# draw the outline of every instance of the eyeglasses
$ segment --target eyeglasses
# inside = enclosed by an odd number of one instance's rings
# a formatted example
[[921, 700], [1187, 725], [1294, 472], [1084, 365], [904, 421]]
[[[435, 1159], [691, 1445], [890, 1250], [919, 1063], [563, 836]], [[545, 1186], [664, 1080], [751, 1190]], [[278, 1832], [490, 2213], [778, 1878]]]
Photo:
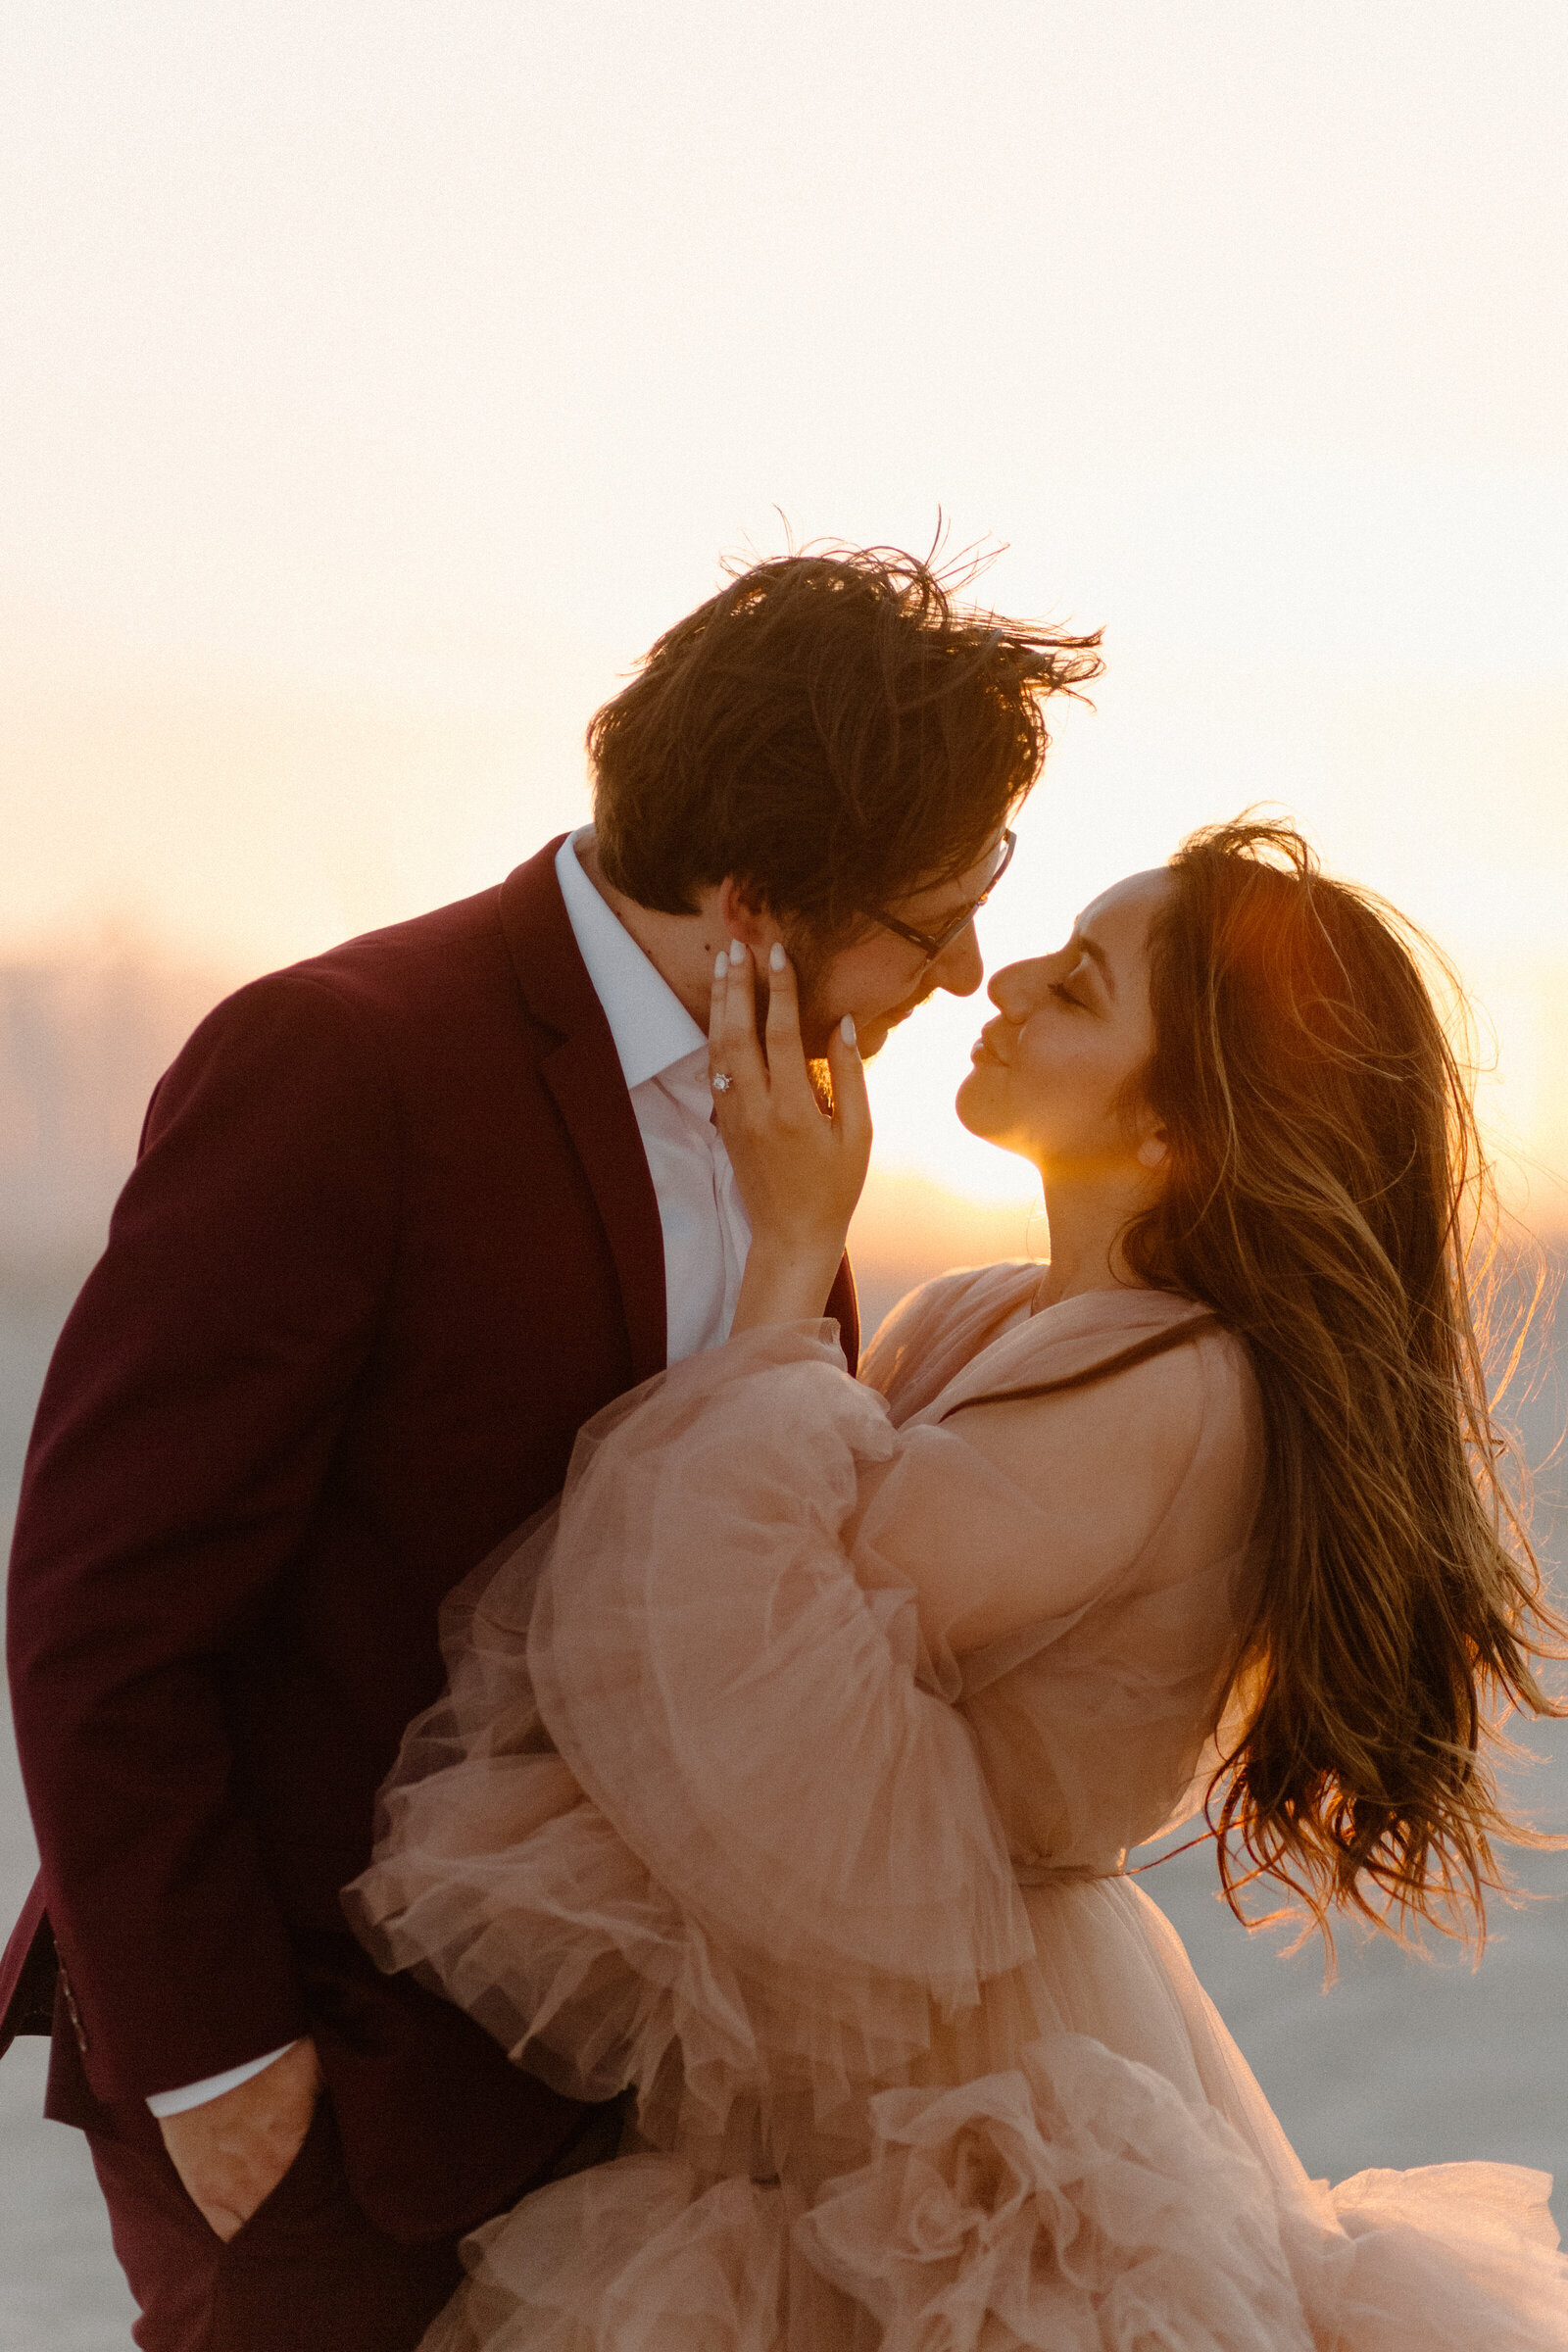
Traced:
[[985, 891], [967, 906], [937, 935], [924, 933], [881, 910], [865, 909], [871, 919], [921, 951], [925, 960], [921, 968], [922, 975], [972, 921], [1004, 874], [1014, 856], [1016, 838], [1012, 829], [1003, 831], [1001, 854]]

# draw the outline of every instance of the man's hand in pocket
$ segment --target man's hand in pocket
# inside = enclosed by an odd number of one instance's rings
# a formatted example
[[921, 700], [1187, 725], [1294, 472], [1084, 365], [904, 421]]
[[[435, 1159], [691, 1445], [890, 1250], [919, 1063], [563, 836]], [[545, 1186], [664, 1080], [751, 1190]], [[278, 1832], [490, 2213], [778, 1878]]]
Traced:
[[280, 2181], [294, 2160], [309, 2130], [322, 2081], [314, 2042], [309, 2037], [296, 2042], [260, 2075], [203, 2104], [160, 2121], [164, 2143], [184, 2187], [216, 2234], [226, 2243], [235, 2235]]

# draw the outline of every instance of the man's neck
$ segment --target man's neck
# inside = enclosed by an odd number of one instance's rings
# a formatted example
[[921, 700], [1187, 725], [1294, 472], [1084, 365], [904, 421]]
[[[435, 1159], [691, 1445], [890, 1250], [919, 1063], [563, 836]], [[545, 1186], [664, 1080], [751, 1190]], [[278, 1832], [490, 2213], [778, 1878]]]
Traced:
[[699, 1026], [706, 1032], [710, 1015], [712, 968], [717, 955], [729, 946], [729, 933], [721, 918], [717, 891], [700, 894], [700, 911], [691, 915], [673, 915], [644, 906], [613, 887], [604, 874], [592, 833], [576, 836], [573, 847], [582, 870], [611, 910]]

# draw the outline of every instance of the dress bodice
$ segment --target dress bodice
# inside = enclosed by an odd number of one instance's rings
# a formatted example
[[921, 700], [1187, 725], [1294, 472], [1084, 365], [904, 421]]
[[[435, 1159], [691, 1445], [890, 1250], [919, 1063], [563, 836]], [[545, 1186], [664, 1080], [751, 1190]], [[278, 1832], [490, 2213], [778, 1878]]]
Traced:
[[[1214, 1738], [1256, 1573], [1251, 1538], [1261, 1488], [1262, 1441], [1255, 1386], [1240, 1343], [1212, 1329], [1173, 1354], [1158, 1375], [1162, 1392], [1185, 1389], [1181, 1437], [1187, 1452], [1150, 1510], [1105, 1511], [1116, 1527], [1093, 1592], [1074, 1588], [1065, 1606], [1008, 1631], [956, 1659], [958, 1707], [970, 1729], [1020, 1877], [1051, 1870], [1099, 1875], [1119, 1868], [1126, 1851], [1187, 1818], [1201, 1800], [1218, 1754]], [[945, 1277], [898, 1308], [869, 1350], [862, 1378], [882, 1391], [906, 1445], [951, 1425], [974, 1442], [984, 1418], [1011, 1417], [990, 1451], [999, 1507], [961, 1527], [929, 1518], [923, 1492], [920, 1526], [888, 1524], [885, 1512], [860, 1531], [918, 1573], [919, 1555], [932, 1544], [982, 1546], [998, 1537], [1003, 1485], [1030, 1484], [1018, 1458], [1040, 1444], [1040, 1415], [1072, 1413], [1081, 1423], [1114, 1408], [1106, 1384], [1015, 1407], [961, 1404], [965, 1397], [1082, 1372], [1142, 1338], [1196, 1315], [1191, 1301], [1146, 1291], [1092, 1293], [1032, 1312], [1040, 1268], [1004, 1264]], [[1049, 1495], [1036, 1489], [1038, 1514], [1017, 1531], [1019, 1542], [1050, 1549]]]

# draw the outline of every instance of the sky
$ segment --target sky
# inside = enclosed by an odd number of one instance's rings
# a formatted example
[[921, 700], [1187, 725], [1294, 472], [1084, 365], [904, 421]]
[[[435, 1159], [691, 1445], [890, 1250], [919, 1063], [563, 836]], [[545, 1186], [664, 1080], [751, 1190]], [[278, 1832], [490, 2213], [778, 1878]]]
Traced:
[[[660, 629], [713, 590], [722, 564], [820, 537], [995, 552], [982, 594], [1004, 610], [1104, 626], [1108, 667], [1093, 710], [1066, 719], [982, 939], [994, 961], [1053, 945], [1106, 880], [1166, 856], [1189, 827], [1260, 801], [1300, 817], [1331, 866], [1375, 885], [1440, 937], [1482, 999], [1488, 1112], [1529, 1214], [1561, 1222], [1568, 1149], [1568, 24], [1560, 0], [1023, 4], [537, 5], [532, 1], [10, 4], [0, 35], [0, 956], [70, 955], [108, 933], [234, 978], [488, 884], [587, 808], [582, 728]], [[882, 1163], [991, 1201], [1023, 1196], [1028, 1172], [960, 1135], [948, 1108], [981, 1012], [935, 1009], [889, 1049], [874, 1084]]]

